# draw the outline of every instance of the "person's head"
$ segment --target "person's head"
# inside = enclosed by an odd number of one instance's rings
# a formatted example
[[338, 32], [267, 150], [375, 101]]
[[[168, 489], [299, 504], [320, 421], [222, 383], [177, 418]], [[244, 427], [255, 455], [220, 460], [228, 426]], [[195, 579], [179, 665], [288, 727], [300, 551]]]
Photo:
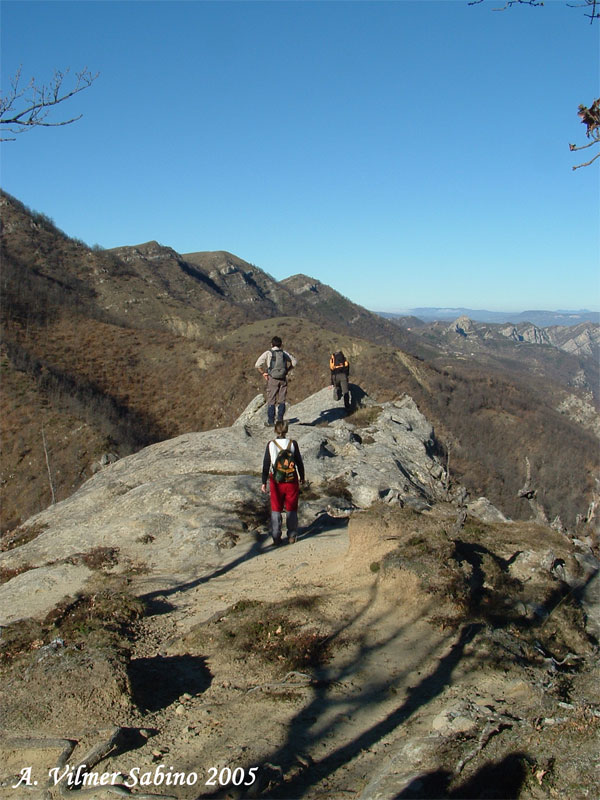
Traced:
[[275, 433], [279, 438], [283, 438], [287, 434], [288, 428], [288, 423], [283, 420], [275, 422], [274, 429]]
[[282, 341], [280, 337], [276, 336], [275, 335], [272, 339], [272, 347], [276, 347], [281, 348], [282, 346]]

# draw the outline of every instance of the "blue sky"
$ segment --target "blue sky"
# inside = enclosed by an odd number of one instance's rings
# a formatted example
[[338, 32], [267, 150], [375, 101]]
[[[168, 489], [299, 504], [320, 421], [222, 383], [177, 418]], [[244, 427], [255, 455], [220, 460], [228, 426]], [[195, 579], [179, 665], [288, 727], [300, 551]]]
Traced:
[[49, 79], [55, 68], [88, 69], [101, 74], [93, 86], [56, 110], [55, 120], [83, 112], [83, 119], [67, 127], [33, 130], [2, 146], [2, 187], [33, 209], [49, 215], [67, 234], [107, 248], [156, 240], [182, 253], [226, 249], [281, 279], [300, 271], [327, 283], [354, 301], [374, 310], [397, 310], [420, 306], [460, 306], [515, 311], [537, 308], [600, 308], [598, 164], [572, 172], [591, 152], [570, 153], [568, 142], [586, 142], [576, 107], [598, 96], [600, 24], [590, 25], [582, 11], [555, 0], [540, 8], [520, 6], [499, 13], [500, 0], [469, 6], [465, 0], [273, 2], [196, 2], [1, 0], [2, 89], [21, 64], [24, 78]]

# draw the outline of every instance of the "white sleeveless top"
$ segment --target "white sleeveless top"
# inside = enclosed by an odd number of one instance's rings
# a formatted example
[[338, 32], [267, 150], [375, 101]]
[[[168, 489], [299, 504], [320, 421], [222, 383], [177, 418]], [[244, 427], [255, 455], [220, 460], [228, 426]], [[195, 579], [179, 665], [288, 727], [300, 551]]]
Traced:
[[272, 472], [274, 463], [280, 450], [275, 443], [275, 441], [284, 449], [289, 448], [293, 455], [295, 452], [295, 448], [293, 443], [291, 439], [281, 439], [277, 439], [269, 443], [269, 451], [271, 462], [271, 466], [270, 471]]

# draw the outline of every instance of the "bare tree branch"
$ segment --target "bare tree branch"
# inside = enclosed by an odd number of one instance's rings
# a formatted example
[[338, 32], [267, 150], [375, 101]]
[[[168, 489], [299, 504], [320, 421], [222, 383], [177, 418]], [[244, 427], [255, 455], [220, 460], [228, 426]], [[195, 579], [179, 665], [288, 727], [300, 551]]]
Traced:
[[[583, 8], [590, 9], [591, 13], [583, 15], [590, 18], [590, 24], [595, 19], [600, 19], [600, 12], [599, 10], [600, 0], [581, 0], [581, 2], [575, 3], [566, 3], [567, 6], [573, 8]], [[505, 5], [501, 7], [492, 9], [495, 11], [503, 11], [515, 5], [526, 5], [534, 7], [539, 7], [544, 6], [544, 0], [506, 0]], [[473, 6], [485, 2], [485, 0], [469, 0], [468, 5]]]
[[572, 4], [567, 2], [567, 6], [573, 8], [587, 8], [591, 9], [591, 13], [583, 15], [590, 18], [590, 24], [592, 24], [594, 19], [600, 19], [600, 11], [598, 11], [598, 0], [582, 0], [582, 2]]
[[531, 466], [528, 455], [525, 459], [526, 465], [526, 479], [524, 485], [517, 493], [517, 497], [527, 500], [534, 514], [533, 520], [539, 524], [548, 525], [548, 520], [542, 505], [537, 499], [537, 489], [533, 486], [531, 474]]
[[582, 167], [586, 167], [590, 165], [600, 157], [600, 152], [598, 152], [593, 158], [588, 161], [572, 167], [573, 171]]
[[48, 474], [51, 492], [51, 503], [53, 506], [56, 502], [56, 498], [54, 486], [52, 476], [48, 452], [47, 443], [45, 435], [44, 421], [42, 419], [42, 438]]
[[[69, 89], [66, 85], [69, 70], [62, 71], [56, 70], [49, 84], [38, 85], [33, 77], [26, 85], [22, 85], [22, 71], [21, 66], [10, 82], [10, 90], [4, 95], [0, 95], [0, 124], [8, 127], [1, 129], [8, 133], [16, 135], [34, 127], [53, 127], [71, 124], [81, 118], [82, 114], [65, 120], [55, 121], [46, 121], [53, 107], [68, 100], [76, 94], [88, 88], [96, 79], [99, 73], [93, 74], [86, 68], [76, 73], [74, 85]], [[0, 141], [15, 141], [15, 136], [0, 137]]]
[[[582, 122], [587, 128], [585, 135], [593, 140], [585, 145], [577, 146], [573, 144], [568, 145], [571, 151], [577, 151], [600, 144], [600, 98], [595, 100], [589, 108], [581, 104], [578, 113]], [[589, 9], [591, 13], [583, 15], [590, 18], [590, 24], [600, 18], [600, 0], [582, 0], [576, 3], [565, 3], [568, 7]], [[515, 5], [544, 6], [543, 0], [507, 0], [503, 8], [497, 8], [492, 10], [505, 10]], [[590, 160], [572, 167], [572, 171], [589, 166], [600, 157], [600, 151]], [[485, 2], [485, 0], [469, 0], [468, 5], [473, 6]]]
[[[543, 0], [507, 0], [504, 6], [492, 10], [497, 11], [503, 11], [515, 5], [543, 6], [544, 6]], [[484, 0], [470, 0], [467, 5], [475, 5], [484, 2]]]
[[[600, 146], [600, 98], [597, 98], [589, 108], [583, 105], [579, 105], [578, 114], [582, 123], [586, 125], [586, 137], [592, 140], [584, 145], [577, 146], [573, 144], [568, 145], [571, 151], [579, 151], [594, 146]], [[577, 165], [572, 168], [574, 170], [591, 165], [600, 155], [599, 151], [592, 159], [584, 163]]]

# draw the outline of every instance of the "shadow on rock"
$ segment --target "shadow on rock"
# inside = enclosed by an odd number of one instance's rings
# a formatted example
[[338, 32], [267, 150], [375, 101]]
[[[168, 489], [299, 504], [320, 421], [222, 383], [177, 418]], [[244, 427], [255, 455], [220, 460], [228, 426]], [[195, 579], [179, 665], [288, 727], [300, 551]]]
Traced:
[[213, 676], [208, 668], [205, 657], [185, 656], [142, 658], [134, 659], [130, 662], [128, 671], [134, 703], [143, 711], [156, 711], [167, 707], [185, 693], [192, 695], [202, 693], [210, 686]]
[[525, 782], [527, 778], [529, 759], [524, 753], [517, 752], [508, 754], [498, 762], [489, 762], [485, 764], [470, 778], [455, 790], [449, 794], [449, 798], [470, 800], [472, 798], [493, 798], [499, 800], [512, 800], [520, 797]]
[[319, 418], [308, 424], [311, 426], [318, 426], [324, 424], [329, 424], [339, 419], [343, 419], [348, 415], [347, 412], [343, 406], [339, 407], [335, 407], [319, 413]]
[[320, 411], [317, 416], [310, 421], [300, 421], [299, 416], [287, 421], [291, 423], [297, 423], [308, 427], [312, 427], [326, 425], [349, 416], [363, 406], [364, 399], [368, 397], [367, 393], [359, 386], [355, 384], [349, 384], [351, 400], [351, 405], [348, 411], [340, 401], [336, 401], [332, 394], [331, 400], [332, 406], [330, 408]]
[[145, 728], [146, 735], [142, 735], [139, 728], [127, 727], [122, 727], [117, 740], [115, 750], [111, 751], [111, 757], [115, 757], [124, 753], [134, 751], [143, 747], [148, 743], [148, 736], [155, 736], [160, 730], [153, 728]]
[[486, 798], [490, 800], [515, 800], [520, 797], [528, 772], [529, 757], [523, 753], [518, 752], [509, 754], [499, 761], [486, 763], [468, 779], [453, 789], [448, 789], [453, 774], [442, 769], [427, 773], [416, 778], [397, 795], [393, 800], [482, 800]]
[[346, 527], [348, 526], [349, 521], [348, 517], [334, 517], [326, 512], [322, 512], [309, 525], [302, 529], [299, 538], [307, 538], [329, 531]]
[[153, 597], [145, 601], [145, 617], [159, 616], [170, 613], [177, 607], [161, 597]]

